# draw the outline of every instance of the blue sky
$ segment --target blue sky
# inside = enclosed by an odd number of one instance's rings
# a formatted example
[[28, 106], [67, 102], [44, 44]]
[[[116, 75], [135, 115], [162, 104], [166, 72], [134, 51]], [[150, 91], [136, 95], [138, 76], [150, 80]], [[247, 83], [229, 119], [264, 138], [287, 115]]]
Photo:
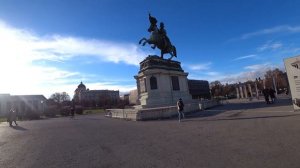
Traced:
[[41, 1], [35, 0], [0, 0], [0, 74], [1, 78], [0, 93], [23, 94], [43, 94], [48, 97], [51, 93], [65, 91], [72, 95], [78, 84], [83, 81], [89, 89], [112, 89], [124, 92], [134, 89], [136, 85], [134, 78], [139, 69], [139, 62], [150, 54], [159, 54], [159, 50], [153, 50], [148, 46], [139, 46], [138, 41], [143, 37], [149, 38], [147, 30], [149, 26], [148, 11], [160, 22], [164, 22], [169, 37], [177, 49], [178, 56], [175, 60], [180, 61], [185, 71], [189, 73], [188, 79], [198, 79], [211, 81], [218, 80], [231, 83], [261, 77], [266, 70], [278, 67], [283, 69], [283, 58], [299, 55], [300, 51], [300, 1], [294, 0], [253, 0], [249, 1], [243, 0], [176, 0], [172, 1], [168, 0], [86, 0], [45, 0]]

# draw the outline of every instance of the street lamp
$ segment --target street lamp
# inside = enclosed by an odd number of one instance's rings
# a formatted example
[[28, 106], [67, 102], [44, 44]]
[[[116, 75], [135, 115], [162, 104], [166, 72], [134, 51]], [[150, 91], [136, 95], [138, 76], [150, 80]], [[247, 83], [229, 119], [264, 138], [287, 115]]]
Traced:
[[44, 102], [45, 101], [41, 100], [42, 108], [42, 112], [44, 115]]
[[[256, 93], [256, 97], [259, 101], [259, 95], [257, 83], [258, 83], [258, 79], [256, 77], [255, 84]], [[260, 79], [260, 78], [259, 77], [259, 79]]]

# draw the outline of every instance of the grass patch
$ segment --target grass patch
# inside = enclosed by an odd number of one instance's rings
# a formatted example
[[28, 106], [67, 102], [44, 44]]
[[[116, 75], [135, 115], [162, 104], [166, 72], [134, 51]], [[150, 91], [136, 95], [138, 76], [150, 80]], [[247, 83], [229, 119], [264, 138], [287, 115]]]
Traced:
[[96, 114], [103, 113], [106, 111], [103, 109], [95, 109], [91, 110], [85, 110], [84, 109], [83, 114]]

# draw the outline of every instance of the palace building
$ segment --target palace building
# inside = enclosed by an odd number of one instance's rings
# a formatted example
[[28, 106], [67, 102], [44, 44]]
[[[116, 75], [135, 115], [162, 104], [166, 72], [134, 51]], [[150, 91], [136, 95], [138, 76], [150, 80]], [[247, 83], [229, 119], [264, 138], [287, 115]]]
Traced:
[[81, 82], [76, 89], [74, 95], [74, 101], [77, 103], [92, 103], [96, 105], [98, 104], [100, 105], [101, 103], [108, 102], [112, 104], [117, 104], [120, 98], [118, 90], [91, 90], [87, 89], [85, 85]]

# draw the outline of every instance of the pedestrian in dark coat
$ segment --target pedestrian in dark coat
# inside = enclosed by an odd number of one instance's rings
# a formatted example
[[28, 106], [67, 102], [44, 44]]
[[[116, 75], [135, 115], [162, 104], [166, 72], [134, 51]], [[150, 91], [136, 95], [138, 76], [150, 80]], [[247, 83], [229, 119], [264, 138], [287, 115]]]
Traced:
[[177, 101], [178, 116], [179, 122], [181, 122], [181, 115], [183, 119], [184, 118], [185, 118], [184, 114], [183, 110], [184, 112], [184, 104], [181, 98]]
[[266, 89], [262, 89], [264, 90], [262, 91], [266, 102], [268, 104], [270, 104], [269, 97], [269, 89], [268, 88], [264, 88]]
[[274, 103], [276, 98], [275, 93], [276, 95], [276, 91], [274, 89], [270, 88], [269, 90], [269, 94], [271, 99], [271, 102]]

